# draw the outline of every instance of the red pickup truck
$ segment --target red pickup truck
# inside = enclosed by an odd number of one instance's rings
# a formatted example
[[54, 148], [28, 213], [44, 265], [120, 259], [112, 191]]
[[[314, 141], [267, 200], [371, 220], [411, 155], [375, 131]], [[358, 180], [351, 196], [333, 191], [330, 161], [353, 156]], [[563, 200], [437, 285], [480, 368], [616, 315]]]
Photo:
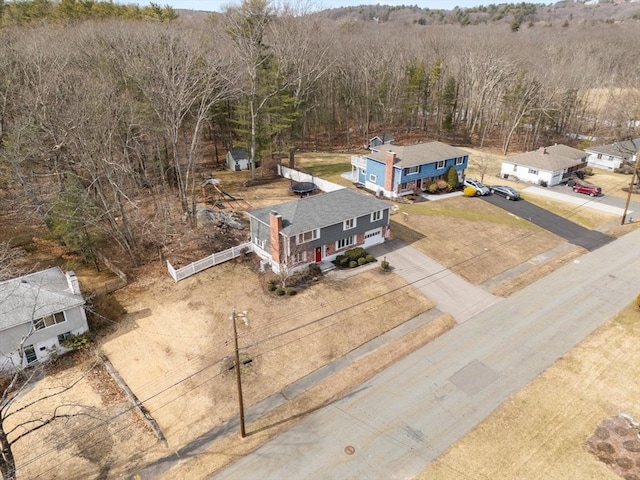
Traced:
[[602, 189], [596, 185], [585, 183], [577, 183], [572, 186], [574, 192], [576, 192], [590, 195], [591, 196], [598, 196], [602, 195]]

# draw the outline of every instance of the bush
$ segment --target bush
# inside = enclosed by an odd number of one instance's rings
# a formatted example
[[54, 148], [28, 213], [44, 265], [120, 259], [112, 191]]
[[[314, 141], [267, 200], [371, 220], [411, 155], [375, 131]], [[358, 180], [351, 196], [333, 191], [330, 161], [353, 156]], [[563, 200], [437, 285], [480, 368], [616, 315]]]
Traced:
[[381, 269], [384, 270], [388, 270], [389, 268], [389, 262], [385, 260], [383, 260], [380, 264]]
[[428, 184], [427, 189], [428, 192], [433, 194], [437, 193], [438, 189], [437, 183], [435, 182], [431, 182], [433, 183]]
[[281, 296], [285, 295], [286, 291], [282, 288], [280, 287], [276, 289], [275, 292], [276, 295]]
[[314, 277], [320, 276], [322, 273], [321, 269], [319, 264], [315, 263], [308, 265], [308, 270], [310, 275]]
[[272, 292], [276, 290], [277, 289], [277, 285], [272, 281], [270, 281], [267, 285], [267, 287], [268, 291]]
[[62, 346], [66, 348], [74, 350], [88, 347], [91, 342], [91, 338], [89, 332], [87, 332], [80, 334], [76, 335], [72, 335], [68, 337], [62, 341]]
[[476, 196], [476, 190], [474, 187], [468, 186], [466, 187], [465, 187], [463, 191], [463, 195], [468, 197], [472, 197]]
[[358, 262], [353, 260], [349, 262], [349, 268], [354, 268], [358, 266]]
[[437, 189], [440, 191], [445, 191], [449, 188], [451, 187], [449, 185], [445, 180], [441, 179], [437, 181]]
[[292, 288], [288, 288], [286, 291], [286, 294], [290, 296], [296, 295], [297, 291], [296, 290]]
[[375, 261], [375, 257], [373, 255], [368, 254], [365, 258], [367, 263], [370, 263]]
[[364, 248], [360, 247], [356, 247], [356, 248], [349, 250], [348, 249], [345, 253], [346, 257], [350, 260], [357, 261], [360, 257], [364, 257], [367, 254]]
[[348, 257], [344, 256], [343, 257], [339, 262], [339, 266], [345, 267], [349, 265], [350, 260]]
[[357, 262], [359, 266], [365, 265], [367, 262], [366, 258], [364, 257], [360, 257]]
[[457, 171], [454, 166], [450, 166], [447, 171], [445, 176], [448, 184], [450, 188], [450, 190], [454, 190], [458, 188], [459, 184], [458, 172]]

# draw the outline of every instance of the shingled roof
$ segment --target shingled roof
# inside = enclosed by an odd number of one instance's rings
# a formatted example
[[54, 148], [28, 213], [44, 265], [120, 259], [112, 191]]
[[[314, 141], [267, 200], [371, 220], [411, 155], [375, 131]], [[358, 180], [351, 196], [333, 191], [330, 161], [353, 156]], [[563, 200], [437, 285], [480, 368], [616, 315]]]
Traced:
[[640, 137], [632, 140], [628, 140], [605, 145], [594, 146], [584, 149], [586, 151], [620, 158], [626, 161], [632, 158], [632, 156], [640, 150]]
[[6, 281], [0, 283], [0, 331], [19, 325], [82, 305], [85, 303], [82, 295], [73, 293], [65, 275], [60, 268], [55, 267]]
[[537, 150], [505, 158], [504, 162], [531, 167], [541, 170], [548, 171], [557, 171], [576, 166], [584, 162], [586, 156], [586, 152], [564, 145], [557, 144], [549, 147], [544, 147]]
[[390, 204], [372, 197], [347, 188], [302, 198], [289, 202], [249, 211], [249, 215], [268, 225], [270, 220], [270, 213], [274, 212], [282, 216], [283, 226], [282, 231], [285, 235], [290, 236], [339, 223], [347, 219], [355, 218], [381, 210], [390, 208]]
[[466, 151], [438, 141], [429, 142], [406, 146], [389, 145], [379, 146], [380, 151], [367, 154], [366, 157], [382, 162], [386, 161], [387, 152], [390, 151], [396, 153], [396, 160], [394, 166], [401, 168], [426, 164], [470, 155]]

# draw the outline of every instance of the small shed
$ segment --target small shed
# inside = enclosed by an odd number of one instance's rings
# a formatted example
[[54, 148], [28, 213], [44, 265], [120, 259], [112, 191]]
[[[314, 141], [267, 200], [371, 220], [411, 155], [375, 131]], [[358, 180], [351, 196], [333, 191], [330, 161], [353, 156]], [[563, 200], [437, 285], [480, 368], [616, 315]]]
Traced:
[[250, 159], [249, 155], [245, 149], [234, 148], [227, 152], [226, 159], [226, 164], [228, 169], [233, 171], [250, 170]]

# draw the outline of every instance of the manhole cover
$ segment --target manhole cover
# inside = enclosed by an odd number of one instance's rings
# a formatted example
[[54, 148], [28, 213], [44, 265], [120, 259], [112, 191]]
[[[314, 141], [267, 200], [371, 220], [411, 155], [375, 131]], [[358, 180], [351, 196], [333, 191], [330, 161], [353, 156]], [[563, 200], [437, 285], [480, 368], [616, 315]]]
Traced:
[[353, 455], [355, 452], [355, 448], [352, 446], [346, 446], [344, 450], [347, 455]]

